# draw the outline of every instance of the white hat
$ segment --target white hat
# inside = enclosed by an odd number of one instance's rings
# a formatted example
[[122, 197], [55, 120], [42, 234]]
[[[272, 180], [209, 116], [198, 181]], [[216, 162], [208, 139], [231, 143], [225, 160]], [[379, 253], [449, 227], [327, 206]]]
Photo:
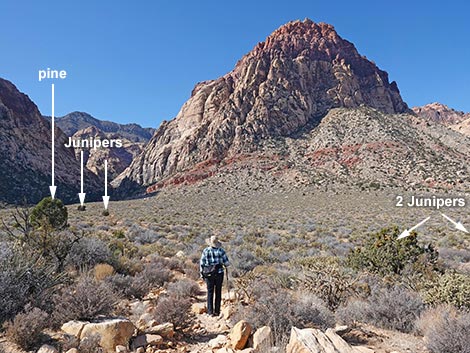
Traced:
[[206, 243], [210, 246], [216, 248], [217, 248], [221, 247], [221, 243], [216, 235], [214, 235], [207, 239], [206, 238]]

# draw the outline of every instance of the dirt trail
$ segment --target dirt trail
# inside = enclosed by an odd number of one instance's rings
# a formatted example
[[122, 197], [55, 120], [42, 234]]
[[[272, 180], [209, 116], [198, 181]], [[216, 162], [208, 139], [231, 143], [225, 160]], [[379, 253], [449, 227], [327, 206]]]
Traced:
[[205, 283], [200, 280], [200, 294], [197, 298], [197, 302], [193, 306], [196, 310], [200, 309], [199, 313], [195, 312], [194, 339], [187, 348], [187, 352], [196, 353], [205, 353], [215, 351], [223, 346], [226, 341], [222, 336], [227, 336], [230, 331], [230, 326], [229, 317], [233, 309], [233, 308], [230, 298], [234, 298], [235, 293], [229, 293], [225, 287], [223, 288], [221, 314], [217, 317], [210, 316], [206, 312], [206, 305], [207, 291]]

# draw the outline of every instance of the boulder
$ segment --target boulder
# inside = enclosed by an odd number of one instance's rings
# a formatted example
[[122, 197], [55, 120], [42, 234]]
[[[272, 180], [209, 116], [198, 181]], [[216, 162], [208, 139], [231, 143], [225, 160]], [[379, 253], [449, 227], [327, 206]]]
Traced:
[[235, 350], [234, 350], [230, 348], [225, 347], [220, 349], [219, 349], [215, 352], [218, 353], [235, 353]]
[[286, 348], [286, 353], [339, 353], [337, 352], [346, 353], [354, 353], [367, 352], [360, 348], [351, 346], [344, 340], [332, 329], [327, 329], [325, 333], [317, 329], [300, 329], [293, 327], [291, 331], [291, 334], [289, 342]]
[[209, 341], [208, 344], [212, 349], [215, 349], [224, 347], [228, 342], [228, 338], [224, 335], [218, 335], [217, 337]]
[[268, 326], [264, 326], [262, 327], [261, 327], [254, 333], [253, 338], [253, 347], [256, 351], [263, 352], [267, 350], [268, 348], [272, 347], [272, 331], [270, 327]]
[[117, 345], [115, 349], [116, 349], [116, 353], [127, 353], [129, 352], [128, 348], [122, 345]]
[[163, 339], [160, 335], [152, 334], [143, 334], [145, 335], [140, 335], [135, 338], [132, 343], [132, 347], [135, 349], [139, 347], [146, 347], [150, 345], [153, 346], [157, 346], [163, 343]]
[[223, 318], [227, 320], [232, 316], [233, 312], [233, 308], [230, 306], [224, 306], [226, 307], [222, 308], [221, 313], [223, 316]]
[[236, 350], [241, 350], [245, 348], [252, 331], [252, 327], [247, 321], [241, 320], [233, 327], [230, 333], [231, 347]]
[[82, 330], [80, 338], [96, 334], [99, 334], [101, 338], [100, 344], [106, 351], [115, 353], [115, 346], [122, 345], [127, 347], [130, 339], [134, 333], [135, 327], [128, 319], [109, 319], [95, 323], [87, 323]]
[[83, 321], [70, 321], [62, 325], [61, 329], [66, 333], [75, 337], [79, 338], [81, 337], [81, 333], [85, 325], [89, 324], [89, 322]]
[[207, 311], [206, 306], [205, 304], [201, 303], [194, 303], [193, 305], [192, 303], [191, 311], [195, 314], [197, 315], [205, 313]]
[[68, 350], [67, 349], [66, 353], [79, 353], [78, 349], [76, 348], [72, 348]]
[[48, 345], [44, 345], [40, 347], [40, 349], [36, 352], [39, 353], [58, 353], [58, 351], [55, 347]]
[[174, 329], [174, 325], [171, 323], [166, 323], [158, 325], [153, 325], [147, 329], [147, 333], [156, 334], [168, 339], [173, 338], [175, 333]]

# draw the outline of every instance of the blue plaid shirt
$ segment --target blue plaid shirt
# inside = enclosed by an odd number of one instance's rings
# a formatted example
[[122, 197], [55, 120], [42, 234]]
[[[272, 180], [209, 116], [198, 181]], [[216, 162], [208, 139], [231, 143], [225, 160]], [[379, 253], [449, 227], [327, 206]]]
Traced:
[[[203, 266], [208, 266], [220, 264], [225, 266], [229, 266], [229, 261], [224, 249], [220, 248], [207, 247], [203, 251], [200, 261], [200, 272], [202, 272]], [[224, 271], [222, 265], [217, 273], [223, 273]]]

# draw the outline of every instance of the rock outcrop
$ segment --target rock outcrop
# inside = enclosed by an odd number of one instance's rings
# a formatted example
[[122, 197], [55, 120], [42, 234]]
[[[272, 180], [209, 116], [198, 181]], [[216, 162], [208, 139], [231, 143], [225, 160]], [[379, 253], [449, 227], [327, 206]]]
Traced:
[[450, 108], [446, 105], [439, 103], [435, 102], [419, 107], [415, 107], [411, 109], [419, 116], [429, 121], [437, 122], [446, 126], [456, 125], [466, 120], [470, 119], [470, 113], [466, 113]]
[[402, 113], [410, 111], [402, 99], [395, 82], [389, 82], [387, 73], [379, 69], [376, 65], [359, 54], [353, 44], [341, 38], [331, 25], [304, 20], [292, 22], [278, 29], [239, 61], [233, 71], [216, 80], [202, 82], [196, 85], [189, 100], [185, 103], [175, 119], [162, 124], [144, 150], [132, 163], [130, 167], [113, 182], [124, 191], [154, 184], [177, 173], [190, 169], [199, 163], [214, 164], [241, 154], [257, 151], [261, 140], [293, 136], [316, 125], [329, 110], [336, 107], [356, 108], [365, 105], [386, 113]]
[[286, 348], [286, 353], [362, 353], [368, 352], [373, 353], [373, 350], [370, 350], [364, 347], [352, 347], [330, 328], [326, 332], [316, 329], [300, 329], [293, 327], [291, 331], [291, 334], [289, 342]]
[[[44, 197], [50, 195], [49, 187], [51, 183], [51, 135], [52, 135], [50, 122], [43, 118], [35, 104], [24, 94], [20, 92], [11, 82], [0, 79], [0, 158], [1, 162], [0, 175], [0, 202], [13, 203], [36, 203]], [[56, 137], [55, 162], [55, 185], [57, 185], [57, 197], [67, 202], [78, 201], [77, 194], [80, 190], [80, 164], [75, 158], [73, 151], [63, 147], [68, 137], [57, 127], [54, 132]], [[100, 183], [97, 177], [91, 173], [87, 173], [87, 201], [99, 197]]]
[[460, 133], [470, 137], [470, 118], [461, 122], [450, 126], [450, 128]]
[[122, 147], [75, 148], [76, 159], [80, 161], [80, 152], [84, 150], [84, 163], [87, 169], [100, 177], [104, 177], [104, 161], [107, 160], [108, 166], [108, 174], [109, 180], [113, 179], [125, 170], [129, 166], [133, 159], [141, 153], [145, 144], [142, 142], [135, 142], [124, 138], [117, 133], [105, 133], [93, 125], [82, 130], [77, 131], [71, 138], [75, 140], [89, 140], [90, 138], [100, 140], [120, 140], [122, 143]]
[[132, 336], [133, 336], [135, 328], [131, 321], [124, 319], [108, 319], [98, 322], [85, 322], [75, 321], [67, 323], [62, 326], [62, 330], [67, 333], [76, 337], [81, 340], [85, 337], [96, 335], [100, 335], [100, 346], [104, 348], [106, 352], [112, 353], [115, 352], [115, 347], [121, 345], [127, 347]]

